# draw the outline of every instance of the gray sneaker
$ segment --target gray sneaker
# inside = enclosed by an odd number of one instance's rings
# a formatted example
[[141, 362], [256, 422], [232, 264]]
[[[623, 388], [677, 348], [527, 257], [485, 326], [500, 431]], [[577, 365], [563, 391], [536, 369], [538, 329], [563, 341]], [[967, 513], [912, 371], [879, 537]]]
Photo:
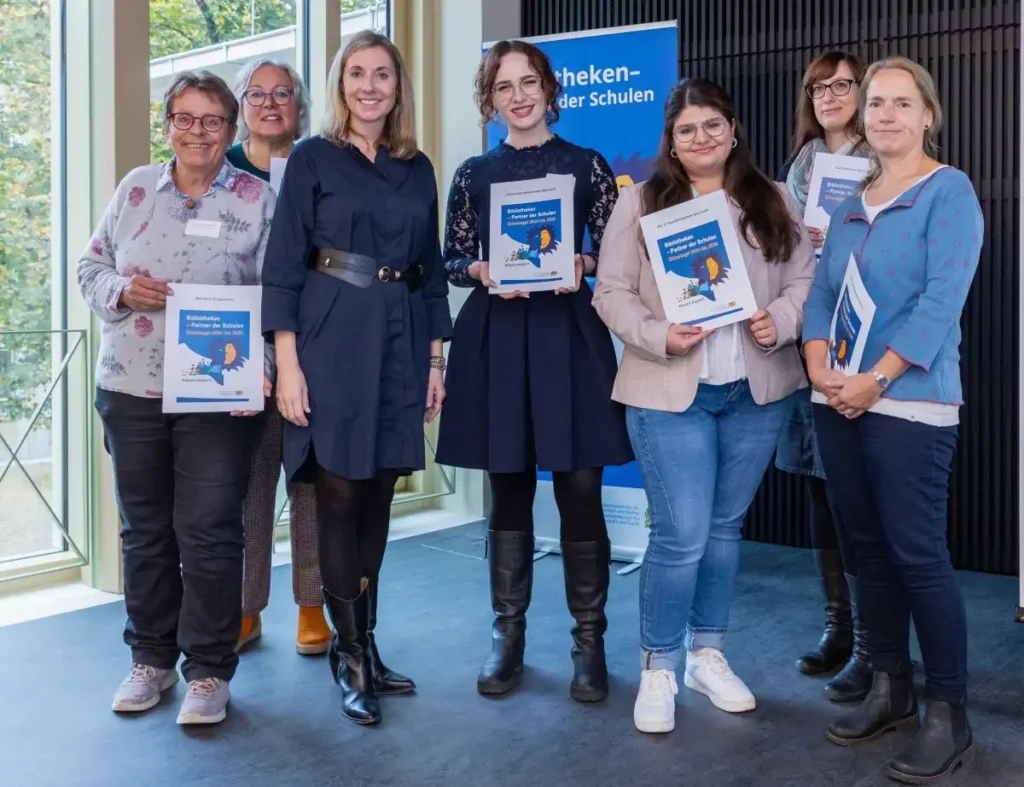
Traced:
[[120, 685], [113, 699], [112, 710], [119, 712], [140, 712], [150, 709], [159, 703], [162, 692], [174, 686], [179, 678], [176, 669], [161, 669], [150, 666], [133, 663], [129, 674]]
[[205, 678], [188, 682], [188, 692], [179, 712], [177, 723], [183, 725], [208, 724], [216, 724], [226, 719], [226, 709], [230, 699], [228, 682], [217, 678]]

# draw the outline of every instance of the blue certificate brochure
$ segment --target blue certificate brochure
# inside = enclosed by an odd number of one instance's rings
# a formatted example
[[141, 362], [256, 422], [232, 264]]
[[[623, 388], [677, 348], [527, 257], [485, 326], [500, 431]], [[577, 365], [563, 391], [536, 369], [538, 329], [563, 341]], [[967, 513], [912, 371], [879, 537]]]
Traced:
[[734, 220], [724, 191], [718, 191], [642, 217], [640, 222], [666, 318], [674, 323], [713, 329], [748, 319], [758, 310], [748, 277]]
[[867, 337], [876, 311], [876, 306], [865, 288], [854, 257], [851, 253], [830, 328], [828, 355], [829, 367], [851, 377], [859, 373]]
[[833, 215], [840, 204], [849, 197], [857, 194], [859, 185], [871, 170], [872, 164], [870, 159], [859, 157], [822, 153], [815, 154], [804, 217], [806, 225], [827, 232]]
[[573, 197], [575, 177], [566, 175], [551, 175], [547, 178], [491, 184], [491, 197], [489, 268], [490, 278], [497, 284], [489, 290], [494, 293], [550, 291], [575, 285], [574, 241], [574, 208]]
[[199, 412], [227, 412], [239, 410], [262, 411], [264, 407], [263, 385], [264, 371], [264, 344], [261, 327], [261, 286], [226, 286], [172, 283], [172, 294], [167, 298], [163, 394], [163, 413]]

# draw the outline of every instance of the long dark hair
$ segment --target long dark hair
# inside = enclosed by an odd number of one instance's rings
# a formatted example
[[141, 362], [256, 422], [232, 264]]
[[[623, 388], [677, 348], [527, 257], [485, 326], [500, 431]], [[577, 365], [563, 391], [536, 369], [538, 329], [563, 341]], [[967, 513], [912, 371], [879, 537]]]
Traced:
[[[797, 102], [796, 118], [793, 153], [798, 153], [807, 143], [816, 138], [824, 138], [825, 133], [816, 116], [812, 99], [807, 93], [807, 88], [834, 76], [843, 62], [848, 65], [858, 88], [862, 83], [865, 71], [865, 64], [855, 55], [841, 51], [829, 51], [812, 61], [809, 65], [804, 74]], [[848, 124], [847, 132], [851, 134], [859, 134], [860, 111], [855, 111]]]
[[768, 262], [787, 262], [799, 243], [800, 232], [790, 215], [785, 199], [777, 187], [754, 164], [745, 131], [737, 120], [733, 101], [724, 89], [712, 81], [700, 78], [686, 78], [673, 88], [665, 104], [665, 123], [654, 172], [641, 189], [641, 215], [647, 215], [692, 199], [693, 189], [687, 173], [678, 160], [672, 156], [675, 124], [680, 113], [687, 107], [694, 106], [717, 110], [734, 128], [736, 143], [725, 165], [724, 190], [741, 209], [740, 232], [749, 243], [755, 239]]

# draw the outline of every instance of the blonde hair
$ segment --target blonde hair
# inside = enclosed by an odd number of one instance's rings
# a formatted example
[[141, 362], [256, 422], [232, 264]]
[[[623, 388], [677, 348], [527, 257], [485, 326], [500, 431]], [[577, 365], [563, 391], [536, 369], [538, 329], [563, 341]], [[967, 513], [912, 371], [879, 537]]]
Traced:
[[[871, 82], [879, 71], [891, 69], [904, 71], [912, 76], [926, 106], [932, 112], [932, 123], [924, 130], [923, 149], [928, 155], [937, 156], [939, 149], [936, 138], [943, 125], [944, 115], [934, 80], [928, 70], [909, 58], [898, 56], [878, 60], [870, 65], [864, 75], [859, 92], [859, 114], [863, 118]], [[871, 156], [873, 167], [860, 186], [861, 194], [882, 174], [877, 154], [873, 152]]]
[[373, 31], [361, 31], [354, 36], [344, 48], [337, 53], [332, 63], [328, 78], [328, 85], [331, 92], [329, 105], [322, 124], [321, 135], [326, 139], [340, 145], [348, 144], [347, 139], [351, 126], [351, 114], [344, 97], [343, 76], [349, 58], [358, 51], [379, 47], [388, 52], [395, 67], [397, 82], [394, 105], [386, 119], [381, 140], [391, 157], [399, 159], [411, 159], [418, 149], [415, 131], [414, 99], [411, 80], [400, 52], [390, 39]]

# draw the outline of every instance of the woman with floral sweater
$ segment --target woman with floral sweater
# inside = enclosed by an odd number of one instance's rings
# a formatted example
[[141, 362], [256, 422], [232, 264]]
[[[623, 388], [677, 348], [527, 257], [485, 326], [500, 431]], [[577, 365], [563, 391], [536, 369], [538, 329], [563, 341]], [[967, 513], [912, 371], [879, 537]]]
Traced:
[[[176, 684], [179, 655], [188, 690], [177, 721], [182, 724], [210, 724], [225, 719], [229, 683], [238, 662], [235, 647], [240, 627], [243, 554], [242, 503], [247, 491], [253, 446], [262, 419], [249, 412], [170, 414], [162, 413], [165, 304], [174, 282], [226, 285], [258, 285], [275, 198], [267, 184], [225, 162], [225, 152], [236, 131], [239, 104], [221, 78], [205, 72], [178, 74], [168, 89], [164, 104], [165, 131], [175, 157], [169, 163], [136, 168], [121, 181], [77, 269], [82, 295], [103, 324], [96, 374], [96, 406], [104, 428], [104, 444], [112, 459], [120, 514], [127, 621], [124, 637], [132, 652], [132, 666], [112, 700], [115, 712], [141, 712], [158, 704], [161, 693]], [[264, 391], [269, 394], [274, 352], [267, 346]]]

